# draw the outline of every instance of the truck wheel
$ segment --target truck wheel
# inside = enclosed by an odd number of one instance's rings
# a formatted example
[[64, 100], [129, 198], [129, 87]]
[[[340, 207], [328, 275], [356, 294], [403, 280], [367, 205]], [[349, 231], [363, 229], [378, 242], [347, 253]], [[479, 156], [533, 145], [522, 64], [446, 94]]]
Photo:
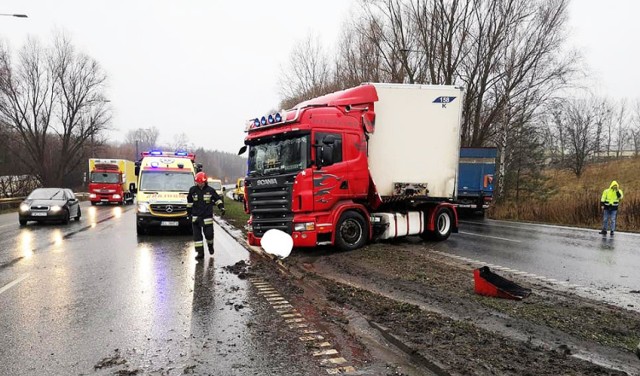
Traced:
[[97, 202], [91, 201], [91, 205], [93, 206], [97, 205]]
[[27, 220], [21, 219], [19, 219], [19, 225], [21, 226], [25, 226], [27, 224]]
[[452, 229], [452, 224], [453, 220], [451, 211], [444, 207], [440, 207], [437, 211], [434, 218], [435, 224], [435, 230], [432, 232], [426, 232], [420, 235], [424, 239], [432, 239], [438, 241], [446, 240], [450, 236]]
[[136, 226], [136, 231], [137, 235], [146, 235], [147, 233], [147, 229], [139, 225]]
[[357, 249], [365, 245], [368, 239], [369, 230], [365, 220], [362, 215], [354, 211], [348, 211], [343, 213], [338, 222], [336, 229], [335, 243], [340, 249], [348, 251]]

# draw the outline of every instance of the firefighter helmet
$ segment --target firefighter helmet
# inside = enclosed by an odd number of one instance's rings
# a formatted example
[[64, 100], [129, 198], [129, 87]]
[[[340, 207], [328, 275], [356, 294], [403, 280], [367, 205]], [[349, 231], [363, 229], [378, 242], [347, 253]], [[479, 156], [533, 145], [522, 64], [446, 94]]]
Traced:
[[195, 176], [195, 182], [198, 183], [203, 183], [207, 182], [207, 177], [205, 173], [203, 172], [198, 172]]

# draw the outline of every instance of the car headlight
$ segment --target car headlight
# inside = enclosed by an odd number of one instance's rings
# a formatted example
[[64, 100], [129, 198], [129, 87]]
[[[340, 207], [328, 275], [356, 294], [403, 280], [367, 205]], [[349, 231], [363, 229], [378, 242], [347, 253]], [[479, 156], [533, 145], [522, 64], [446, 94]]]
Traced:
[[311, 231], [315, 230], [315, 223], [313, 222], [307, 222], [303, 223], [295, 223], [294, 226], [294, 231]]
[[140, 202], [139, 204], [138, 202], [137, 211], [140, 213], [148, 213], [149, 211], [149, 204], [145, 202]]
[[55, 212], [60, 211], [61, 209], [61, 207], [57, 205], [54, 205], [50, 207], [50, 211]]
[[30, 206], [28, 204], [22, 203], [24, 204], [21, 204], [19, 208], [21, 212], [25, 212], [30, 210]]

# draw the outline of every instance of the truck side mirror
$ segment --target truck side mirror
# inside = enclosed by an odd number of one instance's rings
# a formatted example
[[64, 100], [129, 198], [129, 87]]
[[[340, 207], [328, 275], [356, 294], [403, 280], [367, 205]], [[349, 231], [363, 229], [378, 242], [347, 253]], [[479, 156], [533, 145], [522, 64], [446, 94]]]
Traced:
[[247, 150], [247, 146], [246, 145], [242, 146], [239, 150], [238, 155], [240, 155], [245, 154], [243, 153]]
[[135, 183], [130, 183], [129, 187], [129, 191], [134, 194], [138, 192], [137, 191]]
[[135, 176], [138, 176], [140, 171], [140, 167], [137, 163], [134, 169]]

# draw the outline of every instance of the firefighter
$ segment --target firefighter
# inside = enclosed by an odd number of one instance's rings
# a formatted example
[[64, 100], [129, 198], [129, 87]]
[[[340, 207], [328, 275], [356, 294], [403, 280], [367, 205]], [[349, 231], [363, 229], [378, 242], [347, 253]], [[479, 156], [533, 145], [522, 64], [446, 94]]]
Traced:
[[190, 188], [187, 199], [187, 210], [192, 220], [193, 236], [195, 249], [197, 253], [196, 259], [204, 259], [203, 231], [207, 242], [209, 254], [213, 255], [214, 251], [213, 242], [214, 235], [213, 220], [213, 206], [216, 205], [219, 209], [223, 217], [225, 213], [224, 203], [221, 198], [214, 189], [207, 184], [207, 175], [203, 172], [198, 172], [195, 177], [195, 181], [196, 185]]
[[604, 190], [601, 197], [601, 207], [603, 211], [603, 223], [601, 233], [599, 234], [606, 235], [610, 222], [610, 235], [613, 236], [615, 229], [617, 212], [620, 200], [623, 198], [623, 193], [618, 184], [614, 179], [611, 183], [609, 188]]

